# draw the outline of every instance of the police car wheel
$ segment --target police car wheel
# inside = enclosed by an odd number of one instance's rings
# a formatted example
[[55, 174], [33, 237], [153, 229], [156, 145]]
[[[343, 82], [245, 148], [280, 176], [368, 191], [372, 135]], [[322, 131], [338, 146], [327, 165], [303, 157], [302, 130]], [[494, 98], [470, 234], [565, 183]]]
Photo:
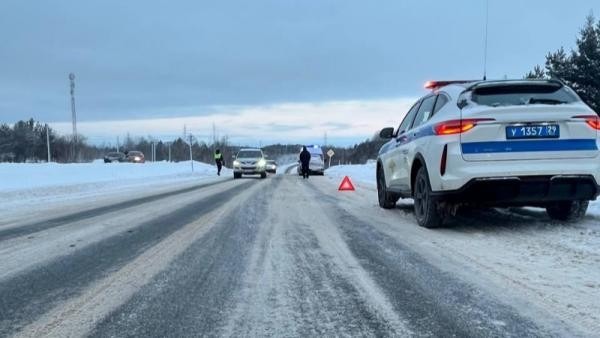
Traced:
[[444, 221], [438, 208], [438, 204], [432, 196], [431, 188], [426, 168], [422, 166], [418, 171], [415, 179], [413, 195], [415, 216], [419, 225], [428, 228], [433, 228], [440, 227]]
[[585, 215], [590, 201], [562, 201], [552, 203], [546, 206], [546, 211], [550, 218], [557, 220], [564, 221], [576, 221], [581, 220]]
[[378, 171], [377, 180], [378, 200], [380, 207], [386, 209], [390, 209], [394, 208], [399, 198], [394, 194], [387, 191], [385, 180], [385, 176], [382, 171]]

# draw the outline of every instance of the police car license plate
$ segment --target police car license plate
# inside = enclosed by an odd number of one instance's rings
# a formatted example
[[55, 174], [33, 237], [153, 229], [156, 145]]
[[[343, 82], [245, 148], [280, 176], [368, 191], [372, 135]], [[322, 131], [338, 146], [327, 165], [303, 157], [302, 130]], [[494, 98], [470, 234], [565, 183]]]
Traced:
[[555, 124], [547, 124], [543, 125], [530, 125], [510, 126], [506, 127], [506, 139], [520, 139], [543, 138], [559, 138], [560, 134], [560, 130], [559, 125]]

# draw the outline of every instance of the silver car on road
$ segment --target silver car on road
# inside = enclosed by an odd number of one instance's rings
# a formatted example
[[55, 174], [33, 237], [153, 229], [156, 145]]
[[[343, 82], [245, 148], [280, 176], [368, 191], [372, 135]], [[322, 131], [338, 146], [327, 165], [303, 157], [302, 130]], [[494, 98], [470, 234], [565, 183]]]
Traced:
[[265, 156], [261, 149], [255, 148], [246, 148], [240, 150], [237, 154], [233, 163], [234, 175], [234, 179], [240, 178], [244, 175], [260, 175], [261, 178], [266, 178], [267, 174], [266, 169], [266, 164], [267, 164]]

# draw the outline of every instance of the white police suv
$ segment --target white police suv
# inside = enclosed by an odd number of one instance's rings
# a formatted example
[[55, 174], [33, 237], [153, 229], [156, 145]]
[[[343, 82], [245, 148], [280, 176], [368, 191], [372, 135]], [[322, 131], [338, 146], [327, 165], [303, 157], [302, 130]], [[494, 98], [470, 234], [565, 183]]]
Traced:
[[459, 207], [464, 205], [487, 206], [533, 206], [544, 207], [551, 218], [561, 220], [578, 220], [584, 216], [590, 200], [594, 200], [600, 192], [599, 116], [568, 87], [558, 80], [505, 80], [501, 81], [446, 81], [430, 82], [425, 86], [433, 92], [418, 100], [408, 112], [398, 128], [384, 128], [379, 136], [392, 139], [381, 147], [377, 161], [377, 182], [379, 205], [384, 208], [393, 208], [399, 198], [413, 198], [415, 214], [418, 224], [425, 227], [440, 227], [447, 217], [454, 214]]

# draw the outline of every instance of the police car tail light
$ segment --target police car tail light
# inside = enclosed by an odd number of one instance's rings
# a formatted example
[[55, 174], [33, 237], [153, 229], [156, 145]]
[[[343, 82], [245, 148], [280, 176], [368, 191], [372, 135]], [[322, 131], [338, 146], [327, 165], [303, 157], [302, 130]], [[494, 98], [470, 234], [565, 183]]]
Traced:
[[596, 130], [600, 130], [600, 119], [598, 116], [594, 115], [580, 115], [576, 116], [573, 116], [573, 118], [581, 119], [585, 119], [585, 122], [592, 128]]
[[436, 135], [445, 135], [458, 134], [463, 133], [470, 130], [474, 128], [478, 123], [488, 121], [495, 121], [491, 118], [480, 118], [478, 119], [466, 119], [452, 120], [446, 121], [439, 123], [434, 126], [434, 131]]

